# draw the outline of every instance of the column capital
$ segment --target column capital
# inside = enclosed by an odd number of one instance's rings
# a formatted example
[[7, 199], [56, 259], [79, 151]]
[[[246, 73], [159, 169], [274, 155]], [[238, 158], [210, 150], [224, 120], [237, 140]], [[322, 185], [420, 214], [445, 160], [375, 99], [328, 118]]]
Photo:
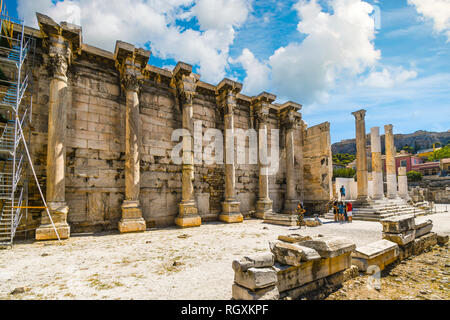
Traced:
[[267, 120], [269, 115], [270, 108], [270, 104], [275, 101], [276, 97], [275, 95], [267, 93], [268, 92], [264, 92], [259, 95], [255, 97], [252, 98], [252, 105], [254, 113], [255, 116], [260, 123], [266, 123]]
[[356, 119], [358, 121], [364, 120], [365, 118], [366, 112], [367, 111], [363, 109], [352, 113], [353, 117], [354, 115]]
[[197, 84], [200, 78], [200, 76], [192, 72], [192, 66], [188, 64], [179, 61], [173, 71], [172, 86], [176, 88], [178, 96], [180, 100], [183, 107], [188, 106], [192, 106], [193, 99], [196, 95]]
[[116, 67], [120, 73], [122, 87], [126, 91], [131, 91], [138, 92], [142, 83], [144, 78], [143, 73], [151, 54], [151, 52], [141, 48], [137, 48], [133, 45], [122, 41], [117, 41], [116, 44], [114, 56]]
[[237, 94], [242, 90], [242, 84], [228, 79], [223, 79], [217, 86], [217, 93], [216, 98], [218, 107], [222, 109], [226, 115], [232, 115], [237, 104]]
[[81, 27], [76, 25], [65, 22], [57, 23], [49, 17], [40, 13], [36, 13], [39, 27], [44, 40], [42, 45], [48, 49], [49, 61], [49, 68], [52, 77], [67, 82], [67, 70], [73, 59], [74, 54], [80, 53], [82, 41], [82, 32]]
[[298, 112], [301, 110], [302, 106], [299, 104], [289, 101], [280, 106], [279, 112], [279, 116], [281, 121], [281, 125], [285, 127], [287, 129], [297, 129], [300, 125], [302, 119], [302, 115]]

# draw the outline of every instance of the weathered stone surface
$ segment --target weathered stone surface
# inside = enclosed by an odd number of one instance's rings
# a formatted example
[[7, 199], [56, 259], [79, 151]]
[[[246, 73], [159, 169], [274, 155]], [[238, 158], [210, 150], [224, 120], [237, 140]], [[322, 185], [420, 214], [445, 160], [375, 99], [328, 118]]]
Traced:
[[310, 240], [313, 239], [309, 236], [303, 236], [299, 234], [291, 234], [287, 235], [280, 235], [278, 238], [278, 240], [290, 243], [298, 243], [306, 240]]
[[437, 234], [435, 233], [430, 233], [414, 240], [414, 246], [413, 253], [414, 255], [418, 255], [429, 249], [437, 244]]
[[437, 234], [437, 243], [442, 246], [448, 243], [449, 239], [449, 235], [439, 234]]
[[399, 256], [398, 258], [400, 261], [408, 258], [414, 254], [414, 242], [410, 242], [404, 246], [399, 246]]
[[175, 221], [176, 225], [182, 228], [195, 227], [199, 227], [201, 224], [201, 217], [199, 216], [185, 216], [181, 217], [177, 217]]
[[264, 252], [266, 253], [262, 253], [246, 256], [239, 260], [233, 260], [232, 266], [234, 271], [242, 271], [244, 272], [251, 268], [261, 268], [270, 267], [274, 265], [275, 261], [273, 253], [269, 252]]
[[280, 294], [280, 298], [289, 298], [293, 300], [297, 299], [300, 297], [319, 289], [320, 288], [324, 287], [326, 284], [326, 278], [323, 278], [306, 284], [300, 287], [288, 290], [281, 293]]
[[370, 266], [375, 265], [379, 267], [381, 271], [388, 265], [394, 262], [398, 259], [399, 253], [399, 247], [396, 243], [386, 240], [381, 240], [361, 247], [357, 247], [352, 254], [352, 263], [358, 267], [360, 271], [366, 272]]
[[388, 233], [398, 233], [405, 232], [410, 230], [414, 230], [415, 226], [415, 220], [413, 215], [407, 215], [403, 216], [396, 216], [387, 218], [380, 221], [381, 224], [382, 222], [383, 228], [383, 232]]
[[321, 224], [318, 220], [311, 218], [307, 218], [309, 219], [304, 219], [304, 221], [306, 225], [306, 226], [311, 227], [317, 227], [321, 225]]
[[345, 238], [337, 237], [315, 237], [315, 238], [301, 242], [301, 245], [307, 247], [311, 248], [317, 251], [322, 258], [331, 258], [339, 256], [353, 251], [357, 246], [351, 241]]
[[391, 241], [396, 243], [399, 245], [405, 245], [415, 240], [416, 234], [416, 230], [410, 230], [405, 232], [399, 233], [384, 233], [383, 231], [383, 236], [382, 234], [383, 239]]
[[[52, 225], [48, 225], [41, 225], [37, 230], [36, 228], [35, 238], [36, 240], [41, 241], [50, 240], [54, 240], [58, 239], [58, 238]], [[70, 229], [69, 225], [65, 224], [56, 224], [55, 226], [59, 235], [60, 239], [68, 239], [70, 235]]]
[[277, 280], [277, 275], [275, 270], [271, 268], [250, 268], [246, 271], [235, 270], [235, 282], [241, 286], [249, 289], [253, 291], [271, 286], [276, 284]]
[[317, 251], [308, 247], [305, 247], [298, 244], [293, 244], [280, 241], [279, 240], [270, 243], [270, 248], [275, 257], [275, 260], [280, 263], [292, 266], [300, 266], [302, 262], [317, 260], [321, 259], [321, 256], [317, 252]]
[[280, 296], [278, 289], [275, 285], [262, 289], [253, 291], [243, 287], [237, 284], [233, 284], [232, 289], [232, 298], [235, 300], [279, 300]]
[[138, 218], [134, 219], [123, 219], [119, 221], [118, 228], [120, 233], [144, 232], [146, 229], [146, 223], [144, 219], [142, 218]]
[[433, 223], [431, 220], [428, 220], [417, 224], [417, 222], [416, 221], [415, 231], [416, 229], [415, 236], [417, 238], [418, 238], [422, 236], [431, 232], [433, 227]]
[[297, 267], [283, 265], [275, 263], [274, 268], [277, 272], [278, 283], [277, 284], [280, 293], [292, 289], [300, 287], [306, 284], [326, 277], [351, 267], [351, 254], [349, 252], [339, 256], [331, 258], [305, 262]]

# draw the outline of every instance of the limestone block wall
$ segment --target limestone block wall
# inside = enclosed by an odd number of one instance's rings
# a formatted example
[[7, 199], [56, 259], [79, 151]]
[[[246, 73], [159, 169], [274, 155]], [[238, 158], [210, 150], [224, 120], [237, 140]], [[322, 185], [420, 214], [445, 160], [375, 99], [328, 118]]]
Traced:
[[322, 213], [326, 211], [324, 204], [329, 201], [332, 196], [332, 157], [330, 140], [330, 123], [326, 122], [306, 129], [303, 133], [305, 135], [303, 151], [304, 183], [304, 200], [307, 211], [312, 212]]
[[[115, 229], [121, 217], [121, 206], [125, 197], [125, 123], [126, 101], [113, 53], [83, 44], [75, 54], [67, 72], [68, 80], [67, 92], [63, 98], [67, 110], [65, 192], [69, 213], [67, 218], [73, 233]], [[147, 227], [172, 225], [178, 213], [182, 186], [182, 166], [173, 162], [171, 155], [173, 149], [180, 141], [171, 141], [173, 130], [182, 128], [182, 111], [173, 82], [172, 72], [147, 65], [144, 71], [144, 78], [139, 91], [139, 113], [140, 189], [139, 200]], [[298, 199], [314, 205], [329, 201], [332, 169], [329, 123], [307, 129], [303, 127], [294, 130], [295, 183]], [[48, 48], [44, 47], [37, 29], [32, 32], [37, 39], [37, 47], [34, 76], [33, 119], [30, 149], [35, 167], [45, 194], [47, 152], [48, 115], [51, 74]], [[216, 220], [221, 212], [225, 189], [225, 164], [215, 164], [195, 163], [194, 191], [199, 213], [203, 221]], [[286, 189], [286, 154], [284, 143], [283, 129], [280, 123], [279, 105], [271, 104], [267, 121], [269, 155], [271, 151], [271, 129], [279, 129], [279, 170], [269, 178], [269, 195], [273, 203], [273, 212], [283, 212]], [[203, 134], [209, 128], [224, 131], [224, 112], [218, 107], [216, 86], [199, 81], [193, 101], [193, 122], [201, 122]], [[242, 214], [250, 215], [255, 211], [258, 198], [259, 174], [258, 163], [235, 165], [236, 193]], [[252, 98], [239, 93], [234, 114], [234, 129], [256, 129]], [[40, 211], [31, 211], [26, 225], [32, 228], [40, 225]], [[41, 205], [36, 187], [30, 184], [30, 205]], [[249, 144], [248, 139], [245, 146], [248, 152]], [[203, 142], [203, 149], [207, 146], [208, 142]]]

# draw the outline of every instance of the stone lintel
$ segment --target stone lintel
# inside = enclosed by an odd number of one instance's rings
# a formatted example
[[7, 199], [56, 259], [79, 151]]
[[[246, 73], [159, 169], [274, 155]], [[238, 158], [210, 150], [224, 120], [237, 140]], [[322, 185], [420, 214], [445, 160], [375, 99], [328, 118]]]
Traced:
[[183, 76], [183, 75], [186, 76], [190, 75], [192, 72], [192, 65], [182, 62], [178, 62], [174, 69], [173, 69], [172, 73], [174, 77], [179, 78]]
[[302, 105], [291, 101], [288, 101], [280, 106], [280, 111], [300, 111], [302, 109]]
[[223, 92], [224, 91], [232, 91], [237, 94], [238, 93], [242, 90], [242, 83], [241, 83], [225, 78], [217, 85], [217, 90], [219, 94]]
[[252, 101], [255, 103], [259, 102], [263, 102], [269, 104], [273, 103], [276, 99], [276, 96], [272, 94], [265, 92], [263, 92], [258, 95], [259, 96], [253, 97]]
[[49, 17], [45, 15], [40, 13], [36, 13], [37, 18], [39, 27], [41, 31], [45, 37], [56, 37], [61, 36], [68, 41], [71, 45], [73, 53], [81, 49], [82, 43], [82, 27], [66, 22], [62, 22], [59, 24]]
[[151, 53], [150, 51], [141, 48], [137, 48], [133, 45], [119, 40], [116, 43], [114, 58], [121, 64], [128, 58], [133, 57], [134, 63], [139, 65], [141, 69], [145, 68], [150, 57]]

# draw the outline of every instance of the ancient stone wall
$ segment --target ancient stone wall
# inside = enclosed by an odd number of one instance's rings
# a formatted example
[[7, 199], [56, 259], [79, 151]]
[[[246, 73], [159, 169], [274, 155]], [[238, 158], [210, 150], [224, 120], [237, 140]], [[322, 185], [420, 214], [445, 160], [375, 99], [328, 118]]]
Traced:
[[304, 200], [307, 211], [315, 213], [325, 212], [324, 204], [329, 201], [332, 195], [332, 159], [330, 139], [330, 123], [326, 122], [306, 129], [303, 133], [305, 136], [303, 151], [304, 183]]
[[[122, 213], [121, 206], [125, 199], [125, 135], [127, 102], [114, 54], [82, 43], [74, 54], [67, 72], [67, 88], [63, 97], [59, 98], [67, 113], [66, 143], [65, 196], [69, 211], [67, 218], [73, 232], [83, 232], [116, 229]], [[147, 227], [172, 225], [179, 212], [179, 206], [182, 196], [182, 165], [174, 163], [171, 157], [172, 150], [181, 141], [172, 141], [173, 130], [182, 128], [182, 106], [179, 100], [173, 72], [148, 65], [143, 69], [143, 76], [138, 93], [139, 107], [139, 130], [140, 184], [139, 201]], [[329, 123], [307, 129], [303, 127], [294, 127], [294, 180], [297, 199], [316, 205], [329, 200], [332, 168]], [[51, 73], [51, 60], [47, 46], [38, 36], [34, 75], [33, 127], [31, 139], [31, 151], [35, 168], [45, 192], [48, 134], [48, 121]], [[201, 221], [217, 220], [223, 209], [225, 186], [225, 165], [198, 163], [194, 167], [194, 194]], [[283, 212], [286, 198], [286, 166], [285, 129], [279, 120], [282, 106], [268, 102], [269, 110], [266, 122], [268, 131], [268, 149], [271, 153], [271, 129], [279, 129], [279, 167], [277, 172], [269, 177], [269, 196], [272, 201], [273, 212]], [[201, 124], [202, 133], [211, 128], [224, 132], [224, 110], [219, 107], [217, 87], [198, 80], [192, 103], [194, 124]], [[235, 164], [236, 197], [240, 204], [240, 211], [245, 217], [255, 213], [259, 189], [259, 163]], [[254, 107], [255, 99], [238, 93], [234, 110], [234, 129], [258, 129]], [[32, 227], [40, 226], [41, 212], [30, 213], [28, 225]], [[35, 188], [31, 187], [31, 200], [39, 206], [39, 198]], [[246, 139], [246, 151], [248, 155], [250, 140]], [[53, 23], [46, 18], [39, 17], [49, 25]], [[203, 150], [209, 144], [203, 140]], [[37, 29], [32, 34], [39, 34]]]

